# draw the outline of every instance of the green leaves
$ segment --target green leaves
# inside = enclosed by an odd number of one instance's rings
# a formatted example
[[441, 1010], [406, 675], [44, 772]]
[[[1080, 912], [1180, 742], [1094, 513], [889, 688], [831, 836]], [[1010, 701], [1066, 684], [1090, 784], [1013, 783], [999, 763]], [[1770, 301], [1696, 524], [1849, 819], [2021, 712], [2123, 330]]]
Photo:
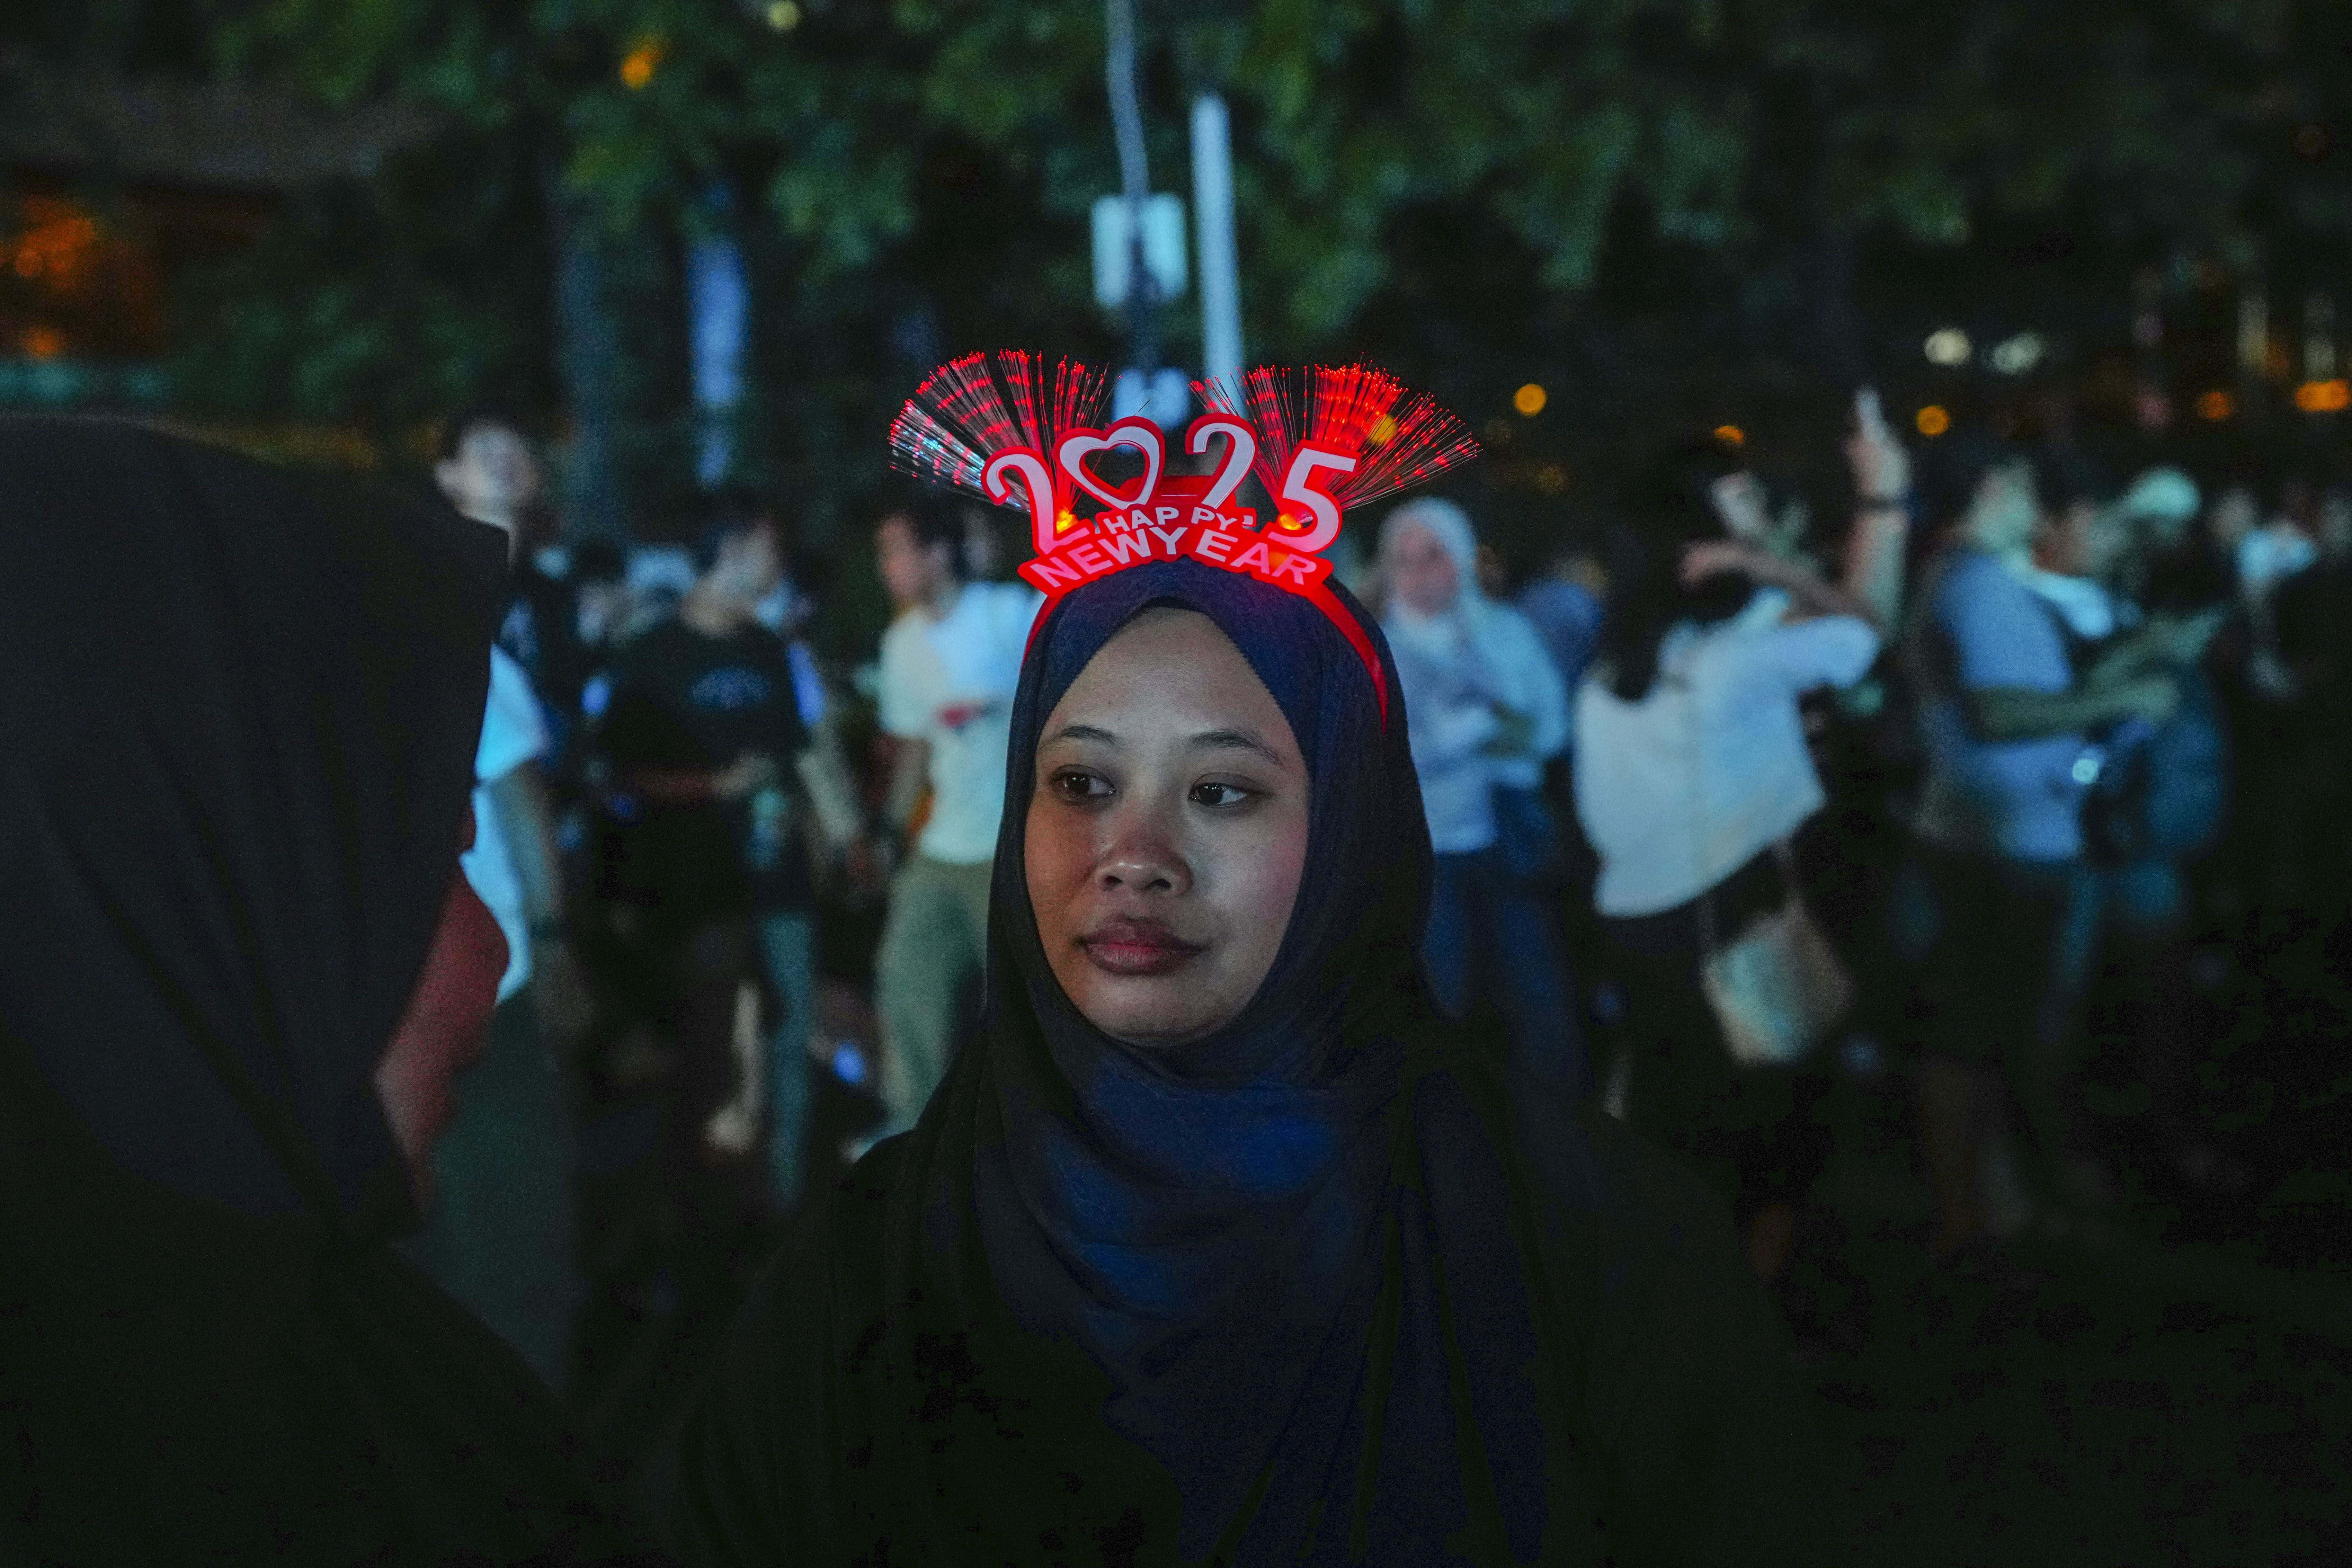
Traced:
[[[2061, 214], [2144, 247], [2235, 243], [2252, 224], [2292, 222], [2352, 237], [2351, 150], [2298, 164], [2285, 148], [2304, 120], [2351, 126], [2337, 9], [2312, 0], [1139, 0], [1148, 153], [1158, 188], [1186, 190], [1190, 100], [1216, 89], [1232, 108], [1248, 342], [1269, 358], [1327, 358], [1402, 329], [1444, 337], [1449, 315], [1482, 323], [1452, 342], [1533, 342], [1592, 304], [1616, 244], [1706, 268], [1758, 309], [1798, 288], [1789, 258], [1830, 235], [1947, 247]], [[246, 267], [273, 300], [244, 300], [216, 269], [202, 338], [222, 395], [405, 417], [444, 389], [528, 379], [516, 362], [544, 361], [545, 233], [492, 255], [460, 214], [497, 212], [500, 234], [530, 223], [551, 172], [566, 208], [651, 251], [696, 228], [704, 194], [722, 182], [740, 197], [772, 382], [807, 431], [859, 432], [897, 395], [915, 345], [980, 347], [1029, 334], [1098, 353], [1117, 331], [1087, 299], [1087, 207], [1118, 184], [1104, 86], [1102, 0], [798, 0], [784, 26], [750, 0], [253, 0], [215, 35], [223, 69], [292, 79], [331, 104], [397, 97], [429, 105], [448, 129], [346, 247], [316, 228]], [[253, 363], [303, 364], [265, 376], [231, 366], [240, 333]], [[1176, 301], [1164, 325], [1182, 333], [1191, 302]]]
[[[1381, 234], [1406, 207], [1470, 199], [1540, 253], [1546, 285], [1572, 292], [1594, 278], [1608, 216], [1626, 192], [1643, 195], [1662, 235], [1701, 248], [1737, 246], [1755, 228], [1748, 203], [1759, 145], [1781, 142], [1757, 89], [1769, 82], [1805, 110], [1812, 167], [1798, 172], [1820, 220], [1860, 228], [1883, 222], [1922, 242], [1962, 244], [1987, 213], [2047, 209], [2084, 177], [2126, 177], [2188, 222], [2214, 221], [2247, 173], [2213, 122], [2242, 113], [2245, 92], [2223, 76], [2289, 48], [2299, 7], [2284, 0], [2090, 0], [2064, 6], [2021, 0], [1207, 0], [1144, 10], [1152, 160], [1162, 184], [1181, 184], [1183, 108], [1194, 90], [1224, 90], [1235, 110], [1255, 299], [1276, 303], [1275, 336], [1309, 339], [1339, 330], [1381, 277]], [[625, 226], [656, 217], [722, 167], [761, 166], [769, 216], [824, 268], [878, 265], [916, 224], [917, 145], [940, 134], [962, 140], [1030, 177], [1048, 212], [1076, 214], [1111, 183], [1099, 0], [984, 5], [967, 0], [810, 0], [783, 32], [745, 0], [540, 0], [512, 7], [466, 0], [267, 0], [223, 36], [220, 57], [236, 68], [289, 71], [335, 103], [384, 92], [422, 98], [470, 126], [551, 138], [566, 182]], [[625, 64], [650, 40], [656, 49], [643, 80], [624, 80]], [[2179, 38], [2210, 39], [2220, 52], [2184, 55]]]

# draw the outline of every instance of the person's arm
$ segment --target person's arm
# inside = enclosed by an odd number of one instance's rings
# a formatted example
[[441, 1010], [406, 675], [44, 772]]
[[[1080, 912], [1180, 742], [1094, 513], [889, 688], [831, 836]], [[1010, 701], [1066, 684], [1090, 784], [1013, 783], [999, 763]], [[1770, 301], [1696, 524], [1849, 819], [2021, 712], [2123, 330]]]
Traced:
[[774, 759], [761, 753], [748, 753], [718, 769], [641, 768], [621, 770], [620, 778], [630, 793], [654, 804], [696, 805], [735, 802], [782, 777]]
[[1864, 618], [1847, 615], [1812, 616], [1781, 624], [1743, 639], [1742, 679], [1760, 682], [1784, 700], [1825, 688], [1843, 691], [1853, 688], [1869, 673], [1882, 647], [1881, 637]]
[[1692, 584], [1709, 575], [1728, 572], [1739, 573], [1759, 584], [1778, 588], [1788, 595], [1796, 616], [1849, 616], [1876, 628], [1884, 625], [1870, 605], [1827, 582], [1804, 564], [1774, 555], [1759, 546], [1728, 540], [1701, 542], [1686, 547], [1681, 565], [1684, 581]]
[[1528, 731], [1527, 721], [1485, 693], [1451, 678], [1423, 677], [1423, 666], [1409, 659], [1400, 663], [1400, 679], [1405, 699], [1409, 744], [1413, 763], [1425, 773], [1465, 763], [1476, 754], [1513, 746], [1515, 734], [1520, 747]]
[[1518, 619], [1526, 672], [1530, 731], [1527, 752], [1540, 760], [1555, 757], [1566, 749], [1570, 737], [1571, 721], [1569, 694], [1562, 674], [1531, 622], [1521, 616]]
[[2135, 716], [2160, 723], [2179, 704], [2179, 689], [2169, 677], [2153, 674], [2095, 689], [2086, 684], [2061, 692], [2018, 687], [1993, 687], [1964, 692], [1963, 706], [1972, 730], [1985, 742], [1998, 743], [2029, 740], [2098, 728]]
[[904, 837], [913, 821], [929, 777], [929, 742], [918, 737], [894, 737], [889, 782], [884, 807], [884, 819], [892, 831]]
[[878, 727], [888, 745], [887, 777], [879, 826], [903, 842], [919, 809], [929, 770], [929, 728], [935, 716], [932, 710], [934, 681], [926, 678], [929, 667], [919, 658], [919, 646], [909, 621], [903, 616], [883, 635], [877, 687]]
[[1907, 451], [1885, 423], [1875, 389], [1864, 387], [1855, 394], [1855, 428], [1844, 446], [1855, 485], [1856, 509], [1848, 542], [1843, 587], [1848, 597], [1869, 607], [1876, 625], [1891, 628], [1899, 619], [1907, 549], [1911, 468]]
[[486, 787], [520, 890], [530, 947], [530, 983], [540, 1025], [551, 1039], [568, 1044], [586, 1029], [592, 1008], [589, 988], [571, 949], [562, 907], [562, 876], [551, 802], [538, 763], [528, 760], [490, 781]]
[[2210, 610], [2190, 616], [2158, 616], [2139, 629], [2116, 640], [2100, 656], [2083, 682], [2087, 688], [2099, 689], [2123, 684], [2138, 677], [2197, 662], [2227, 616], [2226, 610]]

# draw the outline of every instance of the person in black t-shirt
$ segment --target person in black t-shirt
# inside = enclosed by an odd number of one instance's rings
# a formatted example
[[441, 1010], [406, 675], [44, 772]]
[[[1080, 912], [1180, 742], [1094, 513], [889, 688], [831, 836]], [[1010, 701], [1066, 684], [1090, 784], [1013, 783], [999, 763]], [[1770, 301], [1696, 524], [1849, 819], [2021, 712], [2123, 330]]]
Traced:
[[[717, 503], [695, 551], [699, 577], [674, 616], [651, 627], [620, 651], [598, 736], [624, 814], [635, 819], [616, 880], [622, 896], [636, 905], [675, 981], [680, 1075], [671, 1121], [670, 1153], [688, 1168], [751, 1147], [761, 1098], [769, 1106], [768, 1182], [773, 1202], [787, 1207], [798, 1195], [810, 1085], [804, 1045], [814, 994], [810, 860], [794, 807], [794, 762], [807, 744], [784, 645], [754, 620], [755, 608], [781, 579], [783, 553], [772, 513], [730, 496]], [[782, 1016], [767, 1036], [764, 1062], [738, 1062], [732, 1050], [740, 991], [764, 973]]]

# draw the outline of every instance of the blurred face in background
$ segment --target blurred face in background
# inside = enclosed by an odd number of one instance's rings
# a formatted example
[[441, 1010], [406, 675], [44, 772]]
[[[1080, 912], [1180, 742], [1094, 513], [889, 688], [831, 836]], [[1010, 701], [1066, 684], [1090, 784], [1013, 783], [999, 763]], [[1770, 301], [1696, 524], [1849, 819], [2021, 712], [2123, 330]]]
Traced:
[[885, 518], [877, 530], [877, 570], [895, 609], [903, 609], [929, 601], [952, 575], [945, 545], [926, 547], [907, 518], [895, 515]]
[[772, 522], [763, 521], [725, 540], [708, 576], [730, 599], [745, 604], [756, 604], [766, 597], [782, 580], [784, 562], [777, 530]]
[[2021, 459], [1989, 469], [1980, 480], [1967, 513], [1961, 521], [1961, 531], [1980, 548], [1997, 555], [2012, 555], [2026, 551], [2032, 542], [2041, 515], [2030, 465]]
[[1453, 557], [1432, 530], [1410, 524], [1397, 531], [1388, 541], [1381, 562], [1383, 576], [1395, 600], [1411, 612], [1424, 616], [1444, 614], [1454, 606], [1461, 591], [1460, 573]]
[[969, 579], [985, 581], [995, 576], [999, 565], [1000, 547], [996, 530], [984, 516], [975, 513], [967, 525], [963, 552], [966, 575]]
[[454, 456], [437, 464], [435, 476], [444, 494], [462, 515], [499, 527], [509, 531], [510, 552], [519, 535], [522, 512], [540, 493], [540, 470], [527, 441], [515, 429], [494, 423], [479, 423], [469, 427], [460, 437]]
[[2058, 512], [2045, 517], [2036, 542], [2037, 563], [2046, 571], [2065, 575], [2103, 581], [2114, 573], [2130, 539], [2124, 519], [2110, 509], [2082, 500]]
[[2214, 543], [2225, 550], [2233, 550], [2240, 542], [2260, 523], [2259, 503], [2252, 488], [2235, 485], [2217, 500], [2207, 518], [2207, 533]]

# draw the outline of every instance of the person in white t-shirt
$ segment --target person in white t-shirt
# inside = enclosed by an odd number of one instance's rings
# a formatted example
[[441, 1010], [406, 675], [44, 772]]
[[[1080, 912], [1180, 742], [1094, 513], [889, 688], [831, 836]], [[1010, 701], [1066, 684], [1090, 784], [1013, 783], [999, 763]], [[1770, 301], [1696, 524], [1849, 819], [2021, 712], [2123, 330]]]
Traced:
[[899, 743], [889, 806], [889, 823], [911, 841], [891, 889], [890, 909], [876, 962], [876, 1000], [883, 1038], [884, 1136], [911, 1126], [945, 1072], [955, 1041], [964, 989], [983, 969], [991, 872], [1003, 805], [1012, 702], [1026, 643], [1041, 598], [1024, 585], [964, 580], [965, 508], [949, 498], [925, 495], [885, 517], [876, 531], [879, 569], [894, 602], [905, 606], [882, 639], [878, 698], [880, 727]]
[[1825, 803], [1798, 706], [1809, 689], [1852, 687], [1870, 670], [1881, 637], [1861, 600], [1757, 543], [1728, 537], [1708, 491], [1711, 454], [1681, 448], [1664, 457], [1626, 496], [1628, 517], [1611, 541], [1611, 595], [1596, 660], [1576, 695], [1574, 759], [1577, 812], [1601, 863], [1594, 900], [1610, 941], [1609, 967], [1620, 988], [1628, 1060], [1624, 1106], [1628, 1123], [1688, 1161], [1730, 1205], [1759, 1273], [1769, 1279], [1784, 1265], [1811, 1160], [1791, 1069], [1738, 1066], [1700, 986], [1706, 955], [1786, 901], [1790, 889], [1780, 847]]

